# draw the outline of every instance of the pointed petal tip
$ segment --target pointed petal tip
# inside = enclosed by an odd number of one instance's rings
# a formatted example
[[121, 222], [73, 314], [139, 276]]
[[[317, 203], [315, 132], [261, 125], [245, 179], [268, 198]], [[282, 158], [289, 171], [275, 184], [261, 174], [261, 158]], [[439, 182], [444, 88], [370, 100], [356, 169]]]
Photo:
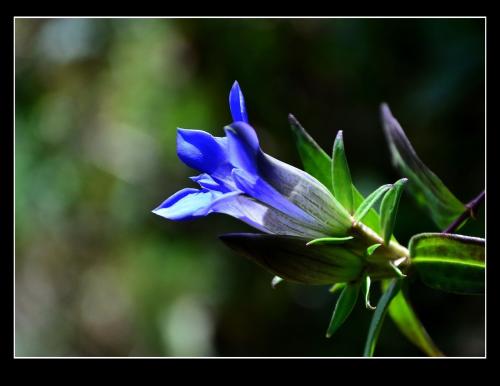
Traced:
[[386, 119], [394, 119], [394, 118], [388, 104], [386, 102], [382, 102], [380, 106], [380, 112], [383, 118]]

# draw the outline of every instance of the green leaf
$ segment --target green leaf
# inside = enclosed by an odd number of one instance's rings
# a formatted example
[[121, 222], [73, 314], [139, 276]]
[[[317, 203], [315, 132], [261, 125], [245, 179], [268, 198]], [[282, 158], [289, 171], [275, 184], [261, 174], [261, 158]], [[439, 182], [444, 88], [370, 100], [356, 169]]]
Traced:
[[363, 282], [363, 287], [362, 287], [365, 300], [365, 306], [367, 309], [374, 310], [377, 308], [373, 307], [370, 303], [370, 299], [369, 301], [370, 296], [371, 280], [370, 276], [366, 275], [365, 276]]
[[342, 131], [338, 131], [333, 147], [332, 158], [332, 185], [334, 196], [346, 209], [350, 213], [354, 212], [352, 181], [345, 153], [343, 141]]
[[375, 348], [388, 308], [391, 301], [396, 295], [400, 289], [401, 285], [401, 280], [393, 279], [380, 299], [374, 312], [370, 325], [367, 339], [365, 344], [364, 355], [365, 357], [369, 357], [373, 356]]
[[333, 294], [345, 288], [346, 284], [347, 283], [335, 283], [329, 290], [329, 292]]
[[351, 283], [346, 285], [337, 301], [329, 326], [327, 330], [326, 337], [329, 338], [333, 335], [344, 322], [350, 314], [354, 307], [356, 303], [360, 290], [361, 282], [357, 282], [355, 283]]
[[349, 236], [345, 237], [328, 237], [315, 239], [310, 241], [306, 243], [307, 246], [317, 244], [342, 244], [348, 241], [353, 239], [355, 237]]
[[[291, 113], [288, 118], [294, 135], [297, 149], [303, 165], [304, 170], [316, 178], [333, 193], [332, 180], [332, 162], [330, 157], [315, 141], [306, 131]], [[376, 211], [372, 207], [364, 218], [363, 223], [378, 233], [380, 232], [379, 217]], [[364, 198], [354, 185], [352, 185], [353, 200], [354, 208], [358, 208], [360, 204], [364, 201]]]
[[377, 249], [382, 245], [379, 243], [377, 243], [370, 246], [366, 249], [366, 253], [369, 257], [370, 256], [374, 253], [376, 249]]
[[483, 294], [485, 279], [485, 240], [480, 238], [452, 234], [430, 233], [424, 233], [412, 237], [409, 244], [409, 249], [412, 263], [424, 283], [433, 288], [460, 294]]
[[425, 209], [436, 224], [442, 229], [444, 229], [463, 213], [466, 209], [465, 205], [457, 199], [443, 183], [419, 158], [405, 134], [398, 121], [393, 117], [391, 112], [386, 104], [381, 104], [381, 113], [384, 130], [389, 146], [394, 166], [399, 169], [400, 173], [410, 179], [410, 183], [408, 185], [409, 191], [419, 205]]
[[316, 178], [325, 186], [332, 191], [331, 161], [330, 157], [324, 151], [306, 131], [292, 114], [288, 115], [290, 125], [295, 138], [296, 146], [303, 164], [304, 170]]
[[241, 233], [223, 235], [219, 237], [226, 245], [283, 279], [304, 284], [330, 284], [338, 282], [348, 282], [360, 278], [363, 267], [362, 256], [353, 249], [359, 247], [356, 240], [352, 240], [343, 244], [333, 245], [314, 245], [306, 246], [308, 239], [300, 237], [265, 234]]
[[357, 208], [353, 216], [356, 221], [360, 221], [367, 215], [369, 211], [373, 206], [384, 194], [388, 190], [393, 186], [390, 183], [385, 185], [381, 186], [369, 195]]
[[[425, 353], [430, 356], [435, 357], [442, 357], [444, 355], [435, 344], [418, 318], [413, 308], [405, 291], [405, 288], [403, 288], [393, 299], [389, 306], [389, 314], [399, 329], [408, 339]], [[384, 280], [382, 284], [383, 291], [387, 289], [389, 282]]]
[[394, 228], [399, 202], [402, 192], [404, 185], [408, 180], [407, 178], [402, 178], [395, 183], [386, 193], [382, 201], [380, 209], [380, 226], [382, 230], [383, 239], [385, 244], [388, 245], [392, 235]]

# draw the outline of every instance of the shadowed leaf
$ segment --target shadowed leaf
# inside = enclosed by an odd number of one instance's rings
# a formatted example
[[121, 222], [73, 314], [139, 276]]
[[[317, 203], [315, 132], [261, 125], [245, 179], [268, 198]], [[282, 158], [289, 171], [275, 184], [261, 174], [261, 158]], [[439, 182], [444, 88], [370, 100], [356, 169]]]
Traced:
[[393, 279], [388, 286], [386, 290], [380, 299], [374, 312], [370, 325], [367, 339], [365, 344], [364, 355], [365, 357], [369, 357], [373, 356], [375, 348], [388, 308], [391, 301], [396, 295], [400, 289], [401, 285], [401, 280]]
[[465, 205], [457, 199], [443, 183], [419, 158], [405, 134], [399, 123], [393, 116], [389, 108], [386, 104], [381, 104], [381, 114], [383, 127], [389, 146], [394, 166], [398, 168], [401, 174], [409, 178], [408, 189], [419, 205], [425, 209], [433, 220], [441, 229], [445, 229], [449, 225], [466, 210]]
[[[445, 356], [437, 347], [418, 318], [403, 288], [393, 299], [389, 306], [389, 314], [399, 329], [408, 339], [425, 353], [430, 356], [437, 357]], [[382, 281], [382, 287], [385, 291], [389, 285], [389, 281]]]
[[232, 249], [250, 259], [283, 279], [305, 284], [329, 284], [354, 280], [359, 277], [362, 269], [362, 260], [360, 256], [352, 251], [353, 245], [348, 243], [337, 245], [315, 245], [305, 246], [308, 240], [300, 237], [270, 235], [266, 234], [242, 233], [238, 234], [228, 234], [220, 236], [221, 240]]

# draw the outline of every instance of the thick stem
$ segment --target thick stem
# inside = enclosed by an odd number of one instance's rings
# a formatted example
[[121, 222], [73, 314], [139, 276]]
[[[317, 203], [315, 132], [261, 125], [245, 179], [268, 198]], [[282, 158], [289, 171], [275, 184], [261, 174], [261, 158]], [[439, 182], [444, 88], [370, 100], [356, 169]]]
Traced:
[[478, 207], [483, 201], [485, 197], [485, 193], [484, 189], [481, 193], [467, 204], [465, 205], [466, 209], [463, 213], [446, 228], [442, 233], [451, 233], [455, 231], [464, 221], [470, 217], [474, 218], [477, 212]]
[[355, 222], [352, 227], [352, 233], [361, 238], [367, 241], [367, 245], [379, 244], [383, 245], [379, 248], [382, 248], [390, 255], [396, 257], [392, 260], [394, 260], [396, 265], [406, 266], [410, 262], [409, 253], [408, 249], [404, 247], [396, 242], [392, 241], [389, 242], [389, 245], [385, 245], [383, 238], [370, 228], [364, 224], [360, 222]]

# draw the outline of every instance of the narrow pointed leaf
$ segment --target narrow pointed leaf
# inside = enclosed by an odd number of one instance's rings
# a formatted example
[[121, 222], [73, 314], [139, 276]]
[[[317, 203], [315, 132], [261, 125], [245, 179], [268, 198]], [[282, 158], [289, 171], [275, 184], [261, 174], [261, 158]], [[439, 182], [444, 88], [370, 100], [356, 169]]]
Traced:
[[[389, 306], [389, 314], [399, 329], [412, 343], [418, 347], [429, 356], [436, 357], [442, 357], [444, 355], [439, 349], [433, 341], [417, 316], [409, 299], [404, 289], [404, 287], [393, 299]], [[389, 281], [382, 281], [382, 289], [385, 291], [389, 285]]]
[[430, 233], [415, 235], [410, 241], [409, 247], [412, 263], [424, 283], [433, 288], [460, 294], [483, 294], [485, 282], [485, 239], [452, 234]]
[[327, 338], [331, 337], [345, 321], [352, 311], [356, 303], [360, 290], [361, 285], [359, 282], [346, 285], [337, 301], [329, 326], [326, 335]]
[[316, 245], [306, 246], [307, 239], [300, 237], [271, 235], [265, 234], [239, 233], [241, 234], [228, 234], [220, 236], [221, 240], [232, 249], [248, 258], [283, 279], [304, 284], [330, 284], [338, 282], [345, 282], [354, 280], [360, 276], [363, 264], [361, 256], [353, 252], [354, 245], [348, 243], [337, 245]]
[[370, 296], [371, 280], [370, 276], [366, 275], [363, 281], [363, 291], [365, 303], [365, 307], [368, 309], [373, 310], [377, 309], [374, 307], [370, 304]]
[[303, 164], [304, 170], [319, 180], [324, 185], [330, 189], [332, 185], [331, 180], [331, 159], [327, 154], [306, 131], [292, 114], [289, 114], [289, 122], [295, 138], [296, 146]]
[[351, 236], [348, 236], [344, 237], [328, 237], [315, 239], [310, 241], [306, 244], [307, 246], [317, 244], [342, 244], [348, 241], [353, 239], [353, 237]]
[[364, 354], [365, 357], [369, 357], [373, 356], [376, 344], [388, 309], [389, 305], [400, 289], [401, 285], [401, 280], [393, 279], [380, 299], [378, 303], [370, 324], [368, 335], [365, 345]]
[[409, 191], [419, 205], [425, 209], [433, 220], [441, 229], [445, 229], [449, 225], [466, 210], [465, 205], [457, 199], [438, 177], [419, 158], [399, 123], [394, 117], [386, 104], [381, 104], [381, 113], [384, 130], [389, 146], [394, 166], [399, 169], [400, 173], [410, 179], [408, 186]]
[[333, 294], [339, 291], [344, 289], [346, 285], [346, 283], [335, 283], [329, 290], [329, 292]]
[[353, 213], [354, 204], [353, 203], [353, 195], [352, 182], [350, 173], [345, 153], [343, 139], [342, 131], [339, 131], [334, 142], [332, 156], [332, 186], [334, 195], [341, 204], [346, 208], [349, 213]]
[[399, 204], [399, 202], [402, 192], [405, 183], [408, 181], [407, 178], [402, 178], [395, 183], [386, 193], [382, 201], [380, 209], [380, 224], [385, 245], [388, 245], [393, 232]]
[[[378, 213], [372, 208], [367, 211], [369, 212], [363, 217], [362, 222], [373, 230], [378, 234], [380, 234], [380, 217]], [[353, 193], [353, 200], [355, 208], [359, 208], [362, 203], [363, 203], [365, 199], [361, 193], [352, 185]]]
[[271, 285], [273, 289], [276, 288], [277, 285], [284, 281], [284, 279], [278, 276], [274, 276], [271, 282]]
[[[304, 129], [291, 113], [288, 118], [295, 138], [295, 143], [305, 171], [313, 176], [317, 179], [325, 186], [333, 192], [331, 167], [332, 162], [330, 157]], [[363, 222], [377, 233], [380, 231], [379, 217], [376, 211], [372, 207], [364, 217]], [[358, 208], [364, 200], [363, 196], [352, 184], [353, 200], [354, 208]]]
[[375, 244], [374, 244], [368, 247], [366, 251], [367, 255], [370, 256], [374, 253], [376, 249], [377, 249], [382, 245], [379, 243]]
[[367, 215], [369, 211], [374, 205], [392, 186], [390, 183], [385, 185], [381, 186], [369, 195], [359, 206], [356, 210], [353, 217], [357, 221], [361, 221]]

